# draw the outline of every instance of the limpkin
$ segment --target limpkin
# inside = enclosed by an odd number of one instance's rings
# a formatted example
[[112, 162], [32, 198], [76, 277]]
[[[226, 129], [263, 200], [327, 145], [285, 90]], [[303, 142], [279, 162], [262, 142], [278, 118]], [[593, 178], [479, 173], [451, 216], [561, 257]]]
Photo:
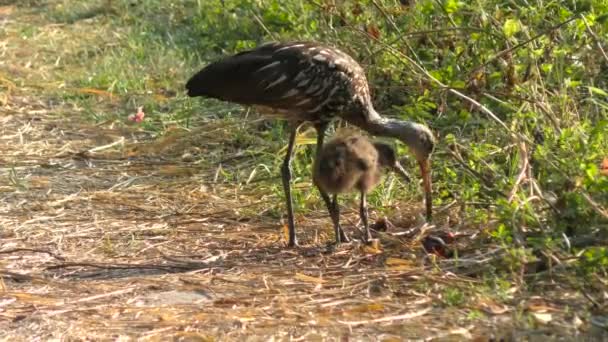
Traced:
[[363, 240], [367, 242], [371, 241], [371, 236], [369, 228], [366, 195], [379, 183], [384, 170], [392, 170], [401, 175], [408, 182], [409, 177], [398, 161], [394, 149], [389, 145], [377, 142], [373, 143], [366, 137], [358, 134], [347, 133], [338, 135], [323, 146], [315, 162], [313, 169], [313, 179], [316, 186], [320, 189], [333, 195], [332, 200], [332, 205], [329, 211], [337, 237], [341, 229], [339, 221], [339, 206], [337, 202], [337, 195], [355, 190], [360, 191], [360, 217], [364, 226], [365, 234]]
[[[422, 176], [425, 195], [427, 220], [431, 218], [432, 207], [430, 165], [430, 156], [434, 148], [434, 139], [430, 130], [422, 124], [381, 117], [372, 106], [369, 89], [364, 70], [353, 58], [338, 49], [313, 42], [298, 42], [282, 43], [274, 42], [219, 60], [208, 65], [189, 79], [186, 85], [190, 97], [202, 96], [247, 105], [255, 106], [290, 122], [291, 130], [286, 154], [281, 171], [288, 213], [289, 247], [297, 244], [295, 232], [292, 198], [290, 188], [291, 175], [290, 164], [294, 148], [297, 131], [303, 122], [312, 122], [317, 131], [317, 156], [321, 148], [328, 125], [335, 117], [357, 126], [373, 135], [396, 138], [407, 144], [418, 161]], [[329, 210], [331, 206], [330, 196], [320, 189], [321, 195]], [[336, 240], [347, 238], [341, 230]]]

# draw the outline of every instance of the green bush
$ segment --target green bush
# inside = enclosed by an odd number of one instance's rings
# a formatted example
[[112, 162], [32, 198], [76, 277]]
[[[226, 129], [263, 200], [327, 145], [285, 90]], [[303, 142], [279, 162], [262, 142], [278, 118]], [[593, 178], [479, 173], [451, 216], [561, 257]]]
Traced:
[[[205, 47], [221, 55], [252, 47], [263, 41], [274, 39], [316, 39], [342, 47], [360, 61], [367, 70], [377, 107], [385, 114], [428, 123], [441, 140], [435, 158], [436, 206], [457, 200], [465, 210], [465, 220], [481, 224], [496, 221], [494, 235], [503, 242], [514, 243], [514, 238], [521, 231], [524, 246], [543, 248], [549, 241], [595, 234], [605, 236], [608, 195], [608, 177], [600, 174], [599, 165], [608, 155], [608, 58], [598, 46], [608, 49], [606, 38], [608, 33], [607, 4], [601, 1], [555, 3], [512, 1], [494, 1], [476, 2], [423, 0], [407, 6], [397, 1], [256, 1], [235, 0], [221, 2], [199, 2], [198, 12], [192, 20], [201, 39], [210, 44]], [[476, 100], [494, 114], [494, 118], [450, 90], [456, 90]]]
[[[318, 40], [340, 47], [361, 62], [367, 71], [377, 109], [384, 115], [428, 123], [440, 140], [434, 157], [435, 207], [456, 201], [461, 211], [459, 218], [465, 226], [490, 228], [492, 237], [504, 244], [538, 249], [570, 245], [574, 251], [587, 246], [575, 244], [578, 238], [593, 236], [597, 242], [607, 238], [608, 177], [600, 172], [600, 165], [608, 153], [608, 4], [602, 0], [546, 2], [539, 1], [375, 0], [353, 1], [325, 0], [224, 0], [165, 2], [153, 0], [113, 2], [113, 20], [127, 27], [130, 53], [111, 48], [91, 52], [99, 67], [87, 80], [79, 80], [79, 86], [93, 86], [127, 94], [163, 87], [179, 94], [165, 106], [172, 109], [155, 108], [157, 113], [187, 124], [191, 115], [216, 102], [212, 100], [186, 100], [182, 92], [186, 78], [209, 61], [272, 40]], [[377, 206], [406, 189], [409, 196], [420, 198], [416, 185], [383, 186], [369, 201]], [[605, 271], [605, 250], [586, 253], [585, 263]], [[308, 172], [312, 156], [309, 151], [297, 154], [296, 176]], [[279, 169], [280, 159], [268, 152], [259, 163]], [[76, 16], [64, 14], [57, 8], [55, 17], [73, 21]], [[120, 81], [115, 81], [119, 70], [130, 70]], [[483, 110], [459, 94], [463, 94], [483, 105]], [[282, 131], [281, 123], [275, 123], [274, 133]], [[277, 151], [278, 143], [268, 150]]]

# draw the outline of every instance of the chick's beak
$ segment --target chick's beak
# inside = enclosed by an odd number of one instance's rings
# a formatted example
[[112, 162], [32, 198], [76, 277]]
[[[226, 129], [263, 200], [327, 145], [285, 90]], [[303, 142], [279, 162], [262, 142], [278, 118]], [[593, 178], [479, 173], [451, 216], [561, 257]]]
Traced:
[[411, 179], [409, 175], [398, 161], [397, 161], [393, 167], [393, 170], [403, 178], [405, 182], [411, 182]]

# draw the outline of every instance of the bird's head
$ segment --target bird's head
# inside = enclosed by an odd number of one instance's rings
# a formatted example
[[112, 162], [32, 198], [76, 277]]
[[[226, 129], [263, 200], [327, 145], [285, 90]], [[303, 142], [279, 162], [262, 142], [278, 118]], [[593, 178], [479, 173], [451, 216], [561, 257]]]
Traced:
[[383, 167], [389, 168], [395, 172], [403, 178], [407, 182], [412, 181], [409, 175], [402, 166], [398, 160], [396, 152], [393, 147], [387, 144], [379, 142], [375, 142], [374, 146], [378, 152], [378, 158], [379, 164]]
[[433, 152], [435, 147], [435, 139], [430, 129], [424, 125], [416, 123], [408, 123], [408, 128], [404, 130], [400, 140], [407, 144], [418, 161], [428, 160]]
[[432, 187], [430, 159], [435, 147], [435, 139], [432, 132], [427, 126], [418, 123], [399, 121], [390, 121], [389, 125], [395, 125], [391, 129], [395, 136], [409, 147], [411, 152], [413, 153], [420, 167], [425, 195], [426, 213], [427, 220], [430, 220], [432, 215]]

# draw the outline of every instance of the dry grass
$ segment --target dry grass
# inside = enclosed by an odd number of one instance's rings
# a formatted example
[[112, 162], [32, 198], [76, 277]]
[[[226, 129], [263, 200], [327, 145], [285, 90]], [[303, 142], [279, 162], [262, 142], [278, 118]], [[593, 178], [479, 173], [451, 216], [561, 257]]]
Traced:
[[[283, 199], [270, 189], [277, 178], [254, 178], [254, 182], [230, 182], [218, 177], [218, 160], [224, 160], [223, 165], [251, 172], [256, 164], [239, 152], [216, 152], [231, 141], [236, 125], [252, 130], [254, 125], [215, 120], [196, 120], [189, 132], [177, 130], [158, 139], [155, 133], [113, 118], [96, 124], [83, 119], [90, 110], [57, 100], [57, 88], [69, 88], [58, 76], [70, 70], [57, 70], [55, 61], [97, 40], [83, 28], [95, 22], [50, 23], [30, 8], [0, 7], [2, 36], [0, 74], [0, 240], [0, 337], [8, 341], [40, 339], [149, 340], [271, 340], [382, 340], [421, 339], [456, 340], [487, 337], [492, 333], [517, 339], [575, 333], [582, 323], [584, 300], [572, 290], [564, 291], [554, 273], [539, 283], [544, 299], [516, 284], [503, 284], [504, 292], [496, 294], [483, 274], [506, 254], [501, 248], [483, 245], [479, 227], [455, 227], [474, 236], [460, 243], [460, 260], [434, 260], [419, 247], [420, 231], [407, 235], [402, 232], [421, 226], [415, 217], [421, 207], [399, 202], [403, 216], [392, 220], [399, 224], [389, 233], [381, 235], [381, 251], [355, 243], [328, 254], [324, 244], [332, 240], [330, 223], [323, 210], [297, 215], [301, 248], [286, 250], [283, 223], [269, 211]], [[98, 112], [128, 109], [102, 91], [88, 91]], [[445, 209], [437, 229], [452, 228], [458, 212]], [[354, 210], [347, 210], [343, 219], [350, 232], [357, 221]], [[25, 40], [22, 29], [25, 22], [38, 25], [35, 34]], [[310, 180], [301, 180], [297, 189], [310, 187]], [[537, 327], [519, 332], [519, 327]]]

